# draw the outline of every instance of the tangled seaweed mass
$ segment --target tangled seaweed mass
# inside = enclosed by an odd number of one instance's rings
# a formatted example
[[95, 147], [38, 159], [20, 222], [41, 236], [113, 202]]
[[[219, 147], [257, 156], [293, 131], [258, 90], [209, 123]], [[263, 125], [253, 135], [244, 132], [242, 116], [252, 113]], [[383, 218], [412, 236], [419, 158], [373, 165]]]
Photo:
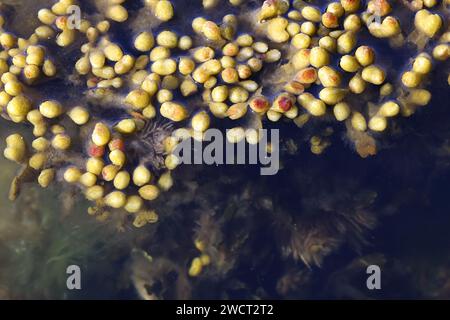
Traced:
[[[260, 143], [259, 129], [294, 126], [316, 156], [331, 146], [333, 135], [345, 133], [349, 153], [355, 152], [365, 159], [378, 153], [382, 140], [396, 132], [396, 122], [402, 117], [409, 117], [430, 103], [433, 71], [448, 68], [450, 33], [448, 28], [450, 0], [384, 0], [298, 1], [204, 0], [194, 4], [189, 1], [145, 0], [60, 0], [38, 10], [32, 18], [40, 22], [30, 36], [22, 35], [7, 23], [15, 16], [14, 5], [2, 4], [0, 8], [0, 70], [1, 80], [0, 103], [2, 117], [22, 130], [30, 128], [33, 136], [16, 133], [7, 137], [4, 157], [21, 165], [21, 170], [11, 184], [10, 200], [18, 198], [25, 184], [36, 181], [43, 189], [55, 184], [66, 184], [82, 193], [91, 203], [87, 213], [102, 221], [114, 218], [124, 229], [129, 220], [137, 229], [163, 218], [152, 203], [166, 192], [166, 211], [178, 212], [190, 199], [170, 198], [180, 160], [173, 153], [180, 142], [191, 138], [201, 141], [208, 128], [228, 129], [227, 138], [231, 144], [245, 140], [250, 146]], [[156, 299], [158, 295], [145, 289], [155, 279], [173, 272], [179, 275], [172, 297], [189, 297], [188, 278], [200, 276], [206, 267], [219, 280], [237, 263], [230, 255], [246, 244], [248, 230], [260, 228], [262, 212], [274, 214], [271, 202], [261, 188], [242, 186], [228, 197], [238, 196], [243, 204], [238, 210], [227, 197], [218, 197], [204, 186], [196, 205], [200, 218], [194, 241], [199, 256], [191, 259], [187, 273], [168, 257], [155, 259], [139, 255], [132, 271], [136, 287], [143, 298]], [[320, 213], [305, 218], [294, 216], [280, 209], [273, 229], [279, 230], [281, 253], [308, 266], [320, 266], [326, 256], [346, 242], [357, 248], [365, 243], [364, 232], [373, 228], [376, 221], [369, 209], [377, 194], [351, 184], [352, 196], [321, 197], [329, 187], [331, 193], [340, 176], [328, 180], [313, 171], [308, 177], [298, 176], [298, 180], [314, 178], [318, 185], [314, 191], [295, 181], [296, 191], [309, 195], [302, 205]], [[293, 269], [277, 285], [278, 293], [285, 295], [307, 275]], [[218, 226], [226, 222], [235, 224], [235, 234], [224, 234]], [[153, 263], [152, 274], [143, 274], [137, 266]], [[214, 181], [215, 188], [229, 189], [226, 181]], [[290, 140], [285, 149], [295, 149], [298, 142]], [[222, 215], [210, 213], [219, 207], [227, 208]], [[224, 241], [234, 244], [225, 248]], [[336, 126], [344, 130], [336, 134]]]

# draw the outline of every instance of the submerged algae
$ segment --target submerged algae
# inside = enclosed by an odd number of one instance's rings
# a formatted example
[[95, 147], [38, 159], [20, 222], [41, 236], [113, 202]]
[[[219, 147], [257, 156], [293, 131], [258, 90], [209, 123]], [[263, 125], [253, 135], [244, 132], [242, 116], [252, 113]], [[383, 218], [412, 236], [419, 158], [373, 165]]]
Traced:
[[[233, 271], [249, 267], [265, 271], [264, 261], [272, 247], [283, 256], [301, 260], [308, 266], [323, 265], [323, 259], [340, 248], [350, 243], [358, 249], [363, 242], [366, 231], [374, 227], [376, 218], [371, 209], [376, 194], [357, 186], [342, 186], [342, 181], [348, 181], [346, 177], [335, 176], [336, 181], [330, 184], [330, 189], [327, 193], [327, 178], [305, 166], [305, 172], [295, 176], [298, 180], [289, 180], [285, 184], [289, 190], [277, 190], [275, 199], [262, 195], [250, 185], [235, 182], [241, 187], [219, 187], [215, 181], [209, 183], [209, 188], [201, 188], [199, 199], [186, 197], [186, 194], [197, 190], [196, 177], [185, 178], [174, 173], [173, 179], [186, 184], [166, 194], [157, 203], [150, 203], [152, 209], [157, 207], [162, 226], [156, 226], [158, 235], [154, 240], [159, 240], [147, 248], [152, 255], [161, 257], [161, 267], [150, 264], [146, 267], [149, 274], [145, 281], [158, 282], [164, 278], [161, 274], [170, 275], [174, 271], [180, 275], [178, 280], [182, 289], [169, 297], [191, 297], [186, 278], [191, 261], [206, 255], [210, 260], [202, 274], [195, 273], [196, 276], [203, 276], [207, 283], [215, 282], [222, 292], [239, 290], [245, 287], [241, 279], [232, 279]], [[159, 118], [157, 106], [171, 100], [171, 91], [178, 79], [171, 78], [173, 59], [157, 68], [152, 68], [153, 74], [149, 74], [145, 66], [150, 64], [147, 58], [133, 61], [134, 66], [129, 66], [127, 61], [136, 58], [136, 52], [131, 46], [130, 41], [125, 41], [117, 34], [121, 28], [127, 28], [127, 24], [116, 24], [111, 21], [111, 30], [100, 36], [102, 27], [97, 23], [97, 31], [90, 29], [85, 31], [90, 44], [83, 49], [81, 59], [78, 50], [82, 40], [76, 40], [65, 49], [57, 49], [49, 43], [49, 48], [56, 50], [51, 54], [57, 65], [59, 57], [65, 62], [58, 77], [66, 83], [74, 86], [74, 92], [53, 92], [52, 86], [57, 84], [53, 81], [47, 82], [47, 88], [39, 98], [26, 87], [27, 93], [34, 97], [35, 101], [48, 100], [47, 93], [51, 93], [50, 99], [59, 99], [66, 111], [77, 105], [83, 104], [90, 111], [91, 122], [79, 130], [66, 118], [62, 122], [65, 128], [58, 126], [51, 127], [52, 135], [68, 134], [74, 144], [69, 153], [60, 150], [52, 151], [50, 161], [42, 168], [49, 168], [55, 166], [58, 170], [57, 179], [62, 180], [67, 168], [78, 167], [81, 178], [87, 157], [102, 159], [105, 165], [112, 161], [114, 166], [109, 166], [110, 172], [115, 172], [112, 179], [105, 173], [98, 175], [99, 186], [103, 188], [95, 206], [88, 211], [96, 215], [99, 220], [108, 219], [112, 213], [115, 221], [121, 222], [118, 226], [120, 230], [127, 228], [125, 220], [134, 220], [137, 227], [155, 219], [145, 220], [148, 215], [147, 204], [127, 216], [106, 207], [104, 203], [127, 208], [126, 201], [137, 191], [135, 187], [131, 187], [125, 191], [114, 192], [109, 182], [114, 180], [116, 174], [127, 170], [131, 176], [134, 168], [150, 157], [150, 161], [156, 168], [155, 159], [140, 150], [130, 153], [130, 146], [134, 145], [134, 134], [150, 123], [154, 117]], [[281, 84], [275, 87], [279, 90], [286, 90], [291, 96], [302, 95], [298, 90], [291, 94], [289, 90], [300, 86], [283, 86], [294, 76], [288, 72], [291, 62], [281, 61], [288, 64], [282, 67], [279, 63], [263, 72], [262, 81], [264, 93], [274, 104], [259, 117], [259, 112], [249, 113], [253, 118], [256, 114], [268, 127], [285, 126], [280, 122], [272, 124], [265, 120], [265, 114], [270, 121], [294, 118], [303, 128], [301, 136], [294, 140], [294, 145], [304, 141], [310, 143], [313, 153], [321, 154], [336, 138], [331, 135], [335, 131], [341, 134], [342, 130], [333, 123], [331, 115], [314, 114], [313, 110], [319, 103], [316, 97], [313, 105], [306, 99], [299, 99], [301, 106], [293, 105], [288, 110], [284, 110], [283, 96], [278, 96], [278, 92], [265, 92], [275, 78], [281, 79]], [[377, 140], [384, 144], [385, 136], [378, 134], [377, 130], [367, 131], [367, 124], [359, 125], [380, 112], [378, 103], [400, 95], [401, 111], [406, 115], [410, 115], [417, 105], [424, 104], [421, 95], [413, 100], [407, 90], [388, 72], [395, 91], [378, 101], [377, 88], [372, 86], [362, 95], [348, 97], [353, 113], [363, 117], [354, 117], [346, 123], [348, 139], [355, 143], [356, 149], [361, 156], [374, 155], [377, 150]], [[120, 74], [130, 72], [123, 80], [126, 89], [120, 88], [123, 83], [109, 79], [111, 65], [100, 73], [92, 68], [86, 76], [81, 66], [86, 60], [93, 66], [97, 63], [95, 57], [102, 48], [109, 43], [107, 38], [108, 32], [129, 56], [119, 64], [114, 64], [114, 72]], [[227, 36], [235, 27], [233, 23], [224, 19], [225, 33], [219, 37], [215, 32], [219, 18], [215, 17], [207, 23], [208, 29], [192, 37], [196, 44], [204, 44], [204, 39], [216, 41], [228, 41]], [[204, 76], [216, 75], [215, 64], [210, 63], [196, 73], [192, 73], [193, 80], [181, 78], [201, 88], [206, 92], [216, 86], [214, 79], [221, 80], [218, 74], [209, 84]], [[134, 26], [134, 34], [138, 34], [145, 25], [146, 19], [150, 19], [155, 28], [159, 25], [146, 10], [133, 5], [129, 7], [130, 19], [129, 23]], [[394, 51], [382, 40], [376, 40], [374, 47], [377, 52], [377, 59], [385, 66]], [[184, 102], [191, 98], [182, 98], [176, 93], [175, 98], [184, 101], [174, 108], [171, 118], [176, 121], [186, 117], [186, 109], [191, 110], [199, 100], [192, 104]], [[267, 229], [273, 230], [275, 242], [256, 254], [260, 237], [252, 235]], [[124, 151], [131, 165], [123, 167], [111, 159], [111, 153], [117, 150]], [[158, 58], [169, 59], [172, 44], [167, 44], [167, 39], [155, 39], [162, 49]], [[324, 90], [317, 96], [329, 103], [340, 102], [336, 95]], [[117, 130], [116, 124], [125, 119], [133, 119], [136, 128]], [[264, 24], [252, 26], [247, 30], [253, 32], [264, 40]], [[184, 236], [180, 235], [186, 228], [190, 229], [197, 218], [199, 224], [194, 239], [190, 239], [191, 233], [187, 232]], [[252, 11], [245, 11], [238, 19], [245, 25], [253, 20]], [[194, 296], [208, 295], [204, 290], [209, 286], [200, 280]], [[93, 129], [98, 122], [105, 124], [106, 129], [98, 131], [98, 136], [92, 136]], [[402, 46], [401, 53], [408, 52], [414, 57], [417, 49], [408, 46]], [[288, 258], [288, 273], [296, 273], [297, 265]], [[410, 19], [404, 18], [399, 21], [406, 26], [405, 35], [411, 31]], [[209, 108], [213, 116], [223, 116], [214, 109], [218, 105], [210, 103], [205, 109]], [[305, 198], [296, 206], [291, 206], [292, 199], [297, 199], [297, 191]], [[314, 85], [308, 88], [308, 83], [303, 83], [305, 90], [313, 92], [320, 89], [320, 85]], [[279, 280], [279, 295], [285, 295], [289, 290]], [[297, 0], [293, 6], [303, 13], [305, 3]], [[340, 42], [341, 52], [345, 54], [347, 41], [344, 37]], [[148, 102], [149, 91], [157, 95], [153, 105]], [[177, 249], [177, 243], [192, 243], [192, 250], [187, 250], [183, 245]], [[196, 169], [197, 176], [212, 175], [211, 171], [203, 171]], [[371, 78], [372, 71], [362, 76], [369, 82], [379, 82]], [[153, 176], [171, 177], [153, 168]], [[319, 55], [313, 62], [316, 68], [322, 68]], [[71, 74], [77, 58], [79, 68], [75, 67], [81, 75]], [[344, 195], [337, 194], [335, 198], [329, 194], [343, 188]], [[167, 297], [165, 293], [157, 294], [150, 291], [150, 297]], [[272, 69], [281, 70], [272, 77], [266, 77]], [[284, 146], [289, 152], [297, 148], [290, 143]], [[397, 123], [393, 120], [391, 133], [397, 133]], [[305, 22], [302, 32], [306, 34], [311, 24]], [[221, 44], [205, 42], [215, 49], [220, 48]], [[173, 184], [159, 181], [160, 189]], [[218, 189], [228, 190], [229, 198], [225, 197]], [[130, 97], [129, 92], [133, 87], [139, 93]], [[92, 137], [94, 144], [86, 147], [85, 142]], [[260, 223], [254, 224], [264, 212], [266, 216]], [[203, 95], [201, 103], [209, 102], [210, 97]], [[258, 53], [255, 58], [264, 60], [264, 53]], [[292, 23], [290, 30], [295, 35], [295, 22]], [[361, 34], [364, 41], [368, 36], [366, 30]], [[97, 171], [96, 167], [86, 170], [92, 174]], [[60, 121], [46, 120], [50, 126]], [[287, 3], [282, 1], [265, 2], [269, 4]], [[255, 91], [258, 97], [263, 96], [263, 91]], [[396, 4], [396, 13], [404, 14]], [[236, 122], [226, 122], [226, 126], [234, 126]], [[295, 20], [295, 14], [290, 13], [289, 19]], [[40, 126], [30, 121], [37, 131]], [[283, 208], [283, 203], [289, 203], [287, 210]], [[317, 182], [325, 178], [324, 186]], [[270, 190], [270, 186], [266, 186], [263, 194]], [[153, 92], [155, 84], [160, 93]], [[152, 187], [159, 182], [153, 178]], [[236, 41], [246, 41], [242, 39], [230, 37]], [[272, 52], [286, 53], [286, 49]], [[67, 56], [54, 52], [68, 52]], [[239, 80], [243, 80], [245, 76], [238, 74]], [[251, 176], [249, 181], [255, 180], [257, 176]], [[205, 62], [195, 61], [194, 66]], [[100, 5], [100, 11], [106, 10], [104, 6]], [[18, 115], [9, 113], [11, 119]], [[179, 227], [167, 226], [173, 224], [179, 224]], [[176, 13], [178, 2], [174, 1]], [[266, 296], [262, 291], [256, 295]], [[181, 126], [190, 125], [183, 121]], [[361, 191], [361, 197], [354, 197]], [[231, 100], [227, 104], [239, 102]], [[299, 279], [304, 279], [303, 275], [298, 275]], [[263, 18], [268, 19], [273, 16], [269, 15]], [[336, 33], [337, 40], [342, 38]], [[169, 278], [168, 288], [172, 285]], [[78, 39], [84, 38], [80, 33]], [[133, 14], [137, 14], [135, 22]], [[275, 44], [273, 48], [281, 48]], [[94, 17], [95, 22], [101, 21]], [[249, 47], [242, 43], [243, 48]], [[166, 28], [163, 23], [160, 28]], [[365, 104], [371, 101], [375, 104]], [[70, 178], [65, 180], [77, 181]], [[191, 52], [184, 52], [189, 56]], [[240, 53], [245, 56], [245, 51]]]

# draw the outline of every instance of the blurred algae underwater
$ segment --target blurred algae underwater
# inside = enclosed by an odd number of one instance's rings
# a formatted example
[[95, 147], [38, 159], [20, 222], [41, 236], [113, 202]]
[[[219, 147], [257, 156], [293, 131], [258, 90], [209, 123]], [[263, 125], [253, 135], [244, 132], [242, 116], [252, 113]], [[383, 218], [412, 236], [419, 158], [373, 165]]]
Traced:
[[[95, 219], [86, 213], [89, 206], [77, 190], [55, 184], [44, 190], [33, 184], [26, 184], [16, 202], [8, 201], [9, 185], [19, 170], [17, 165], [0, 158], [0, 299], [157, 299], [211, 299], [244, 298], [248, 299], [387, 298], [450, 298], [450, 202], [450, 146], [448, 66], [447, 62], [430, 79], [431, 103], [407, 119], [396, 119], [392, 137], [380, 137], [378, 155], [364, 159], [359, 156], [341, 128], [334, 126], [335, 134], [329, 138], [330, 145], [322, 155], [311, 155], [303, 131], [290, 125], [279, 124], [282, 138], [282, 169], [277, 176], [259, 176], [259, 168], [244, 166], [209, 167], [205, 166], [181, 166], [174, 177], [174, 188], [155, 201], [155, 209], [159, 215], [159, 222], [139, 229], [118, 219]], [[18, 7], [14, 25], [19, 33], [25, 33], [37, 26], [34, 16], [39, 8], [51, 5], [53, 1], [10, 0], [2, 2]], [[193, 239], [204, 239], [212, 264], [198, 277], [188, 277], [188, 270], [192, 259], [199, 255]], [[383, 288], [379, 291], [366, 290], [366, 267], [371, 264], [381, 265]], [[73, 264], [82, 268], [82, 291], [68, 291], [66, 287], [66, 267]], [[5, 138], [18, 130], [18, 126], [2, 120], [0, 130], [0, 146], [3, 151]], [[29, 129], [19, 133], [31, 137]], [[404, 59], [400, 56], [388, 59]]]

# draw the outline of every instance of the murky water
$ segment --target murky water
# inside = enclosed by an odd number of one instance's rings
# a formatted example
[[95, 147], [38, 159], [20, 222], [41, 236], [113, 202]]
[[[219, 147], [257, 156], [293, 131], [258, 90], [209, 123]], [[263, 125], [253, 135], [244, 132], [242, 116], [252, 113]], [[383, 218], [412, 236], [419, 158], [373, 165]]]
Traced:
[[[161, 219], [159, 223], [140, 230], [112, 221], [101, 223], [86, 213], [89, 205], [76, 190], [54, 186], [46, 191], [27, 184], [19, 199], [13, 203], [8, 200], [9, 185], [18, 170], [18, 166], [0, 158], [0, 298], [36, 299], [101, 298], [118, 298], [133, 299], [143, 297], [135, 287], [150, 281], [155, 294], [170, 298], [427, 298], [450, 298], [450, 239], [447, 232], [450, 227], [450, 136], [447, 75], [448, 64], [431, 80], [433, 99], [431, 104], [410, 118], [398, 121], [398, 135], [381, 138], [381, 150], [376, 157], [361, 160], [338, 126], [328, 151], [320, 156], [311, 155], [306, 144], [300, 144], [298, 152], [290, 152], [286, 146], [283, 153], [283, 170], [275, 177], [260, 177], [255, 167], [181, 167], [176, 176], [176, 187], [158, 201], [157, 206]], [[291, 230], [293, 225], [301, 236], [311, 233], [311, 238], [331, 240], [333, 253], [320, 262], [321, 267], [306, 267], [304, 263], [284, 258], [280, 243], [288, 242], [285, 230]], [[194, 230], [218, 236], [224, 244], [231, 244], [226, 250], [219, 246], [220, 268], [208, 272], [203, 280], [192, 281], [184, 276], [191, 260], [197, 253], [193, 244]], [[18, 6], [13, 26], [16, 32], [26, 34], [38, 24], [29, 14], [53, 1], [4, 1]], [[379, 264], [383, 271], [383, 290], [377, 293], [365, 289], [366, 265]], [[79, 265], [83, 271], [83, 289], [77, 293], [66, 289], [66, 267], [72, 264]], [[199, 10], [189, 5], [184, 12], [187, 17], [167, 25], [180, 31], [185, 29]], [[303, 131], [281, 124], [283, 140], [303, 141]], [[19, 128], [0, 119], [0, 149], [4, 149], [4, 138]], [[116, 35], [124, 45], [130, 44], [126, 33]], [[30, 135], [29, 129], [24, 126], [19, 131], [25, 135]], [[210, 13], [214, 17], [223, 15], [218, 10]], [[153, 263], [142, 253], [153, 256]], [[372, 216], [378, 223], [372, 228]], [[178, 7], [184, 0], [174, 1]]]

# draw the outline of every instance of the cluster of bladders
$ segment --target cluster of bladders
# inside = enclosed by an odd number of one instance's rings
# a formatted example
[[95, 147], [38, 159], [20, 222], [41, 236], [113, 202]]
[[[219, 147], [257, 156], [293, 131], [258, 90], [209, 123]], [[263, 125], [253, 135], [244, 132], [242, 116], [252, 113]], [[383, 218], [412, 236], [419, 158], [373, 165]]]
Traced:
[[[88, 200], [95, 203], [88, 211], [99, 219], [106, 219], [112, 210], [122, 210], [134, 218], [134, 226], [139, 227], [158, 221], [158, 215], [150, 206], [162, 191], [167, 191], [173, 186], [172, 173], [180, 161], [173, 153], [180, 141], [192, 138], [200, 140], [214, 119], [227, 119], [239, 124], [247, 117], [257, 120], [251, 128], [240, 125], [230, 127], [226, 138], [232, 143], [259, 144], [259, 129], [269, 122], [291, 121], [301, 128], [313, 119], [334, 119], [345, 124], [362, 157], [377, 153], [373, 137], [385, 131], [394, 117], [409, 116], [419, 107], [428, 105], [432, 94], [424, 87], [432, 70], [449, 58], [450, 32], [446, 29], [449, 0], [427, 0], [403, 1], [371, 0], [366, 3], [359, 0], [331, 1], [322, 9], [304, 1], [268, 0], [260, 4], [256, 11], [248, 10], [241, 15], [226, 14], [221, 21], [211, 21], [204, 17], [193, 18], [191, 35], [183, 35], [163, 28], [165, 23], [175, 19], [178, 2], [162, 0], [143, 0], [141, 11], [147, 11], [153, 27], [165, 29], [157, 33], [144, 26], [133, 37], [133, 53], [112, 40], [109, 34], [110, 29], [130, 20], [126, 0], [94, 0], [100, 14], [91, 19], [82, 16], [75, 29], [72, 14], [76, 0], [59, 0], [52, 7], [39, 10], [37, 17], [41, 24], [27, 40], [7, 31], [4, 16], [0, 16], [0, 68], [1, 80], [0, 103], [3, 117], [15, 123], [32, 124], [34, 139], [29, 146], [22, 135], [16, 133], [6, 139], [5, 157], [24, 166], [12, 184], [10, 198], [15, 199], [22, 183], [34, 178], [44, 189], [59, 179], [80, 188]], [[65, 49], [81, 40], [79, 56], [73, 68], [73, 76], [82, 79], [85, 93], [107, 101], [115, 100], [116, 104], [108, 107], [125, 110], [127, 117], [115, 122], [94, 115], [89, 105], [66, 105], [65, 101], [35, 100], [27, 93], [42, 78], [52, 78], [59, 73], [44, 44], [53, 41], [59, 49], [51, 55], [56, 58]], [[388, 44], [394, 51], [415, 44], [415, 49], [406, 70], [392, 76], [377, 60], [377, 50], [357, 38], [363, 33]], [[412, 30], [402, 30], [403, 21], [393, 14], [399, 6], [413, 17]], [[314, 135], [310, 141], [312, 153], [321, 154], [328, 145], [327, 140]], [[190, 274], [195, 277], [208, 262], [208, 256], [201, 255], [193, 263]], [[253, 34], [238, 32], [242, 18], [253, 27]], [[220, 0], [202, 0], [205, 10], [213, 9], [220, 4]], [[65, 127], [68, 120], [78, 128], [76, 136]], [[256, 77], [268, 68], [273, 71], [272, 76]], [[228, 0], [232, 6], [243, 6], [246, 1]], [[373, 92], [372, 101], [366, 101], [364, 92]], [[88, 141], [80, 147], [76, 140]], [[128, 145], [138, 145], [132, 153]]]

